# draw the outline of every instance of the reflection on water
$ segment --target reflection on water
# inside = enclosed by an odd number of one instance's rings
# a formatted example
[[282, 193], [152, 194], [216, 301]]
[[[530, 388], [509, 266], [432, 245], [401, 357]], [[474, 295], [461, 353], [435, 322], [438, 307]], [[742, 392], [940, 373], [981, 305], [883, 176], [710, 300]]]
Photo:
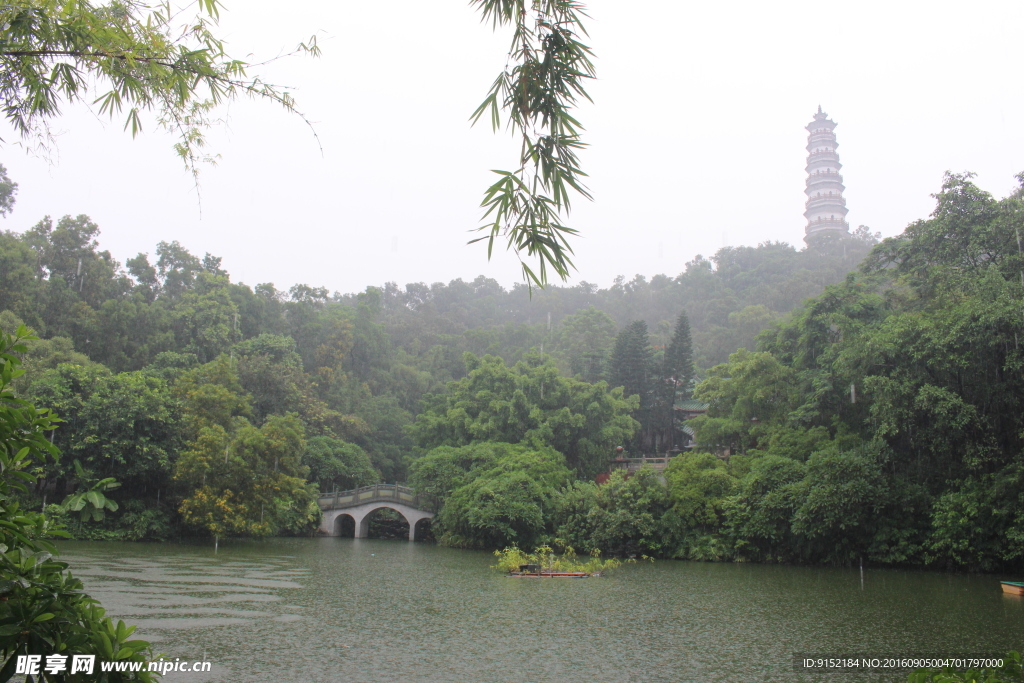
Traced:
[[[171, 544], [62, 543], [64, 557], [111, 616], [139, 626], [137, 633], [170, 659], [213, 661], [212, 674], [168, 674], [163, 681], [375, 682], [392, 681], [546, 681], [560, 678], [589, 681], [826, 681], [836, 676], [794, 674], [791, 663], [794, 652], [890, 655], [996, 653], [1023, 646], [1024, 601], [1002, 597], [995, 578], [894, 571], [866, 571], [863, 586], [857, 570], [670, 562], [628, 566], [603, 579], [575, 580], [509, 579], [489, 570], [491, 555], [405, 542], [325, 538], [226, 543], [215, 554], [211, 546]], [[842, 674], [842, 681], [906, 680], [905, 674], [882, 676]]]

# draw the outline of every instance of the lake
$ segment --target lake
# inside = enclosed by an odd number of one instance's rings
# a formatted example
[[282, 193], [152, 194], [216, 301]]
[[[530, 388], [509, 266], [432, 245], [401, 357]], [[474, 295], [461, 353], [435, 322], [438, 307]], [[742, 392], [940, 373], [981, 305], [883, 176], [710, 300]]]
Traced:
[[169, 673], [163, 681], [308, 683], [326, 681], [353, 683], [403, 682], [666, 681], [906, 681], [903, 672], [834, 673], [795, 671], [795, 653], [870, 656], [1001, 654], [1024, 644], [1024, 600], [1001, 594], [997, 577], [894, 570], [867, 570], [661, 561], [624, 566], [605, 577], [577, 580], [507, 578], [489, 568], [493, 555], [396, 540], [320, 538], [222, 542], [216, 553], [212, 544], [61, 542], [62, 557], [113, 617], [138, 626], [137, 637], [149, 640], [164, 658], [213, 662], [211, 673]]

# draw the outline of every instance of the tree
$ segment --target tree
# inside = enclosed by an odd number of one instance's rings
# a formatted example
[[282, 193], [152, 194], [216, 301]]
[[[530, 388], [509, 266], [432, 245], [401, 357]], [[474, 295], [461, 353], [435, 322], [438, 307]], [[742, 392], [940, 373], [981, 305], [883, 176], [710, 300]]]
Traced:
[[39, 305], [42, 297], [41, 287], [36, 277], [37, 256], [17, 233], [6, 231], [0, 231], [0, 312], [8, 311], [35, 325], [39, 325], [42, 321]]
[[646, 466], [631, 476], [617, 469], [606, 482], [599, 485], [589, 482], [574, 482], [559, 498], [555, 515], [559, 542], [585, 552], [599, 551], [621, 556], [642, 554], [659, 555], [674, 550], [670, 531], [666, 525], [666, 514], [671, 506], [668, 490], [658, 474]]
[[794, 512], [792, 530], [807, 546], [807, 551], [813, 561], [827, 561], [834, 564], [849, 565], [868, 553], [874, 533], [886, 515], [881, 514], [889, 498], [889, 487], [878, 463], [867, 448], [859, 452], [814, 454], [808, 461], [803, 500]]
[[[174, 11], [169, 4], [154, 8], [137, 0], [125, 0], [114, 8], [73, 0], [14, 0], [0, 8], [0, 22], [6, 27], [0, 51], [0, 106], [7, 120], [22, 136], [44, 143], [48, 140], [48, 122], [60, 114], [63, 105], [81, 102], [98, 104], [100, 115], [125, 115], [125, 129], [136, 135], [143, 129], [143, 112], [155, 112], [157, 123], [179, 137], [175, 149], [194, 174], [203, 158], [204, 131], [211, 123], [210, 113], [214, 106], [242, 95], [269, 100], [296, 112], [292, 96], [246, 73], [247, 63], [227, 56], [223, 41], [213, 34], [221, 3], [216, 0], [198, 0], [192, 18]], [[319, 54], [314, 38], [296, 50]]]
[[514, 543], [527, 548], [545, 542], [551, 530], [552, 514], [561, 489], [570, 483], [572, 477], [563, 457], [551, 448], [491, 442], [485, 442], [472, 447], [487, 454], [483, 459], [467, 458], [465, 451], [443, 448], [429, 455], [431, 466], [414, 470], [414, 481], [420, 481], [423, 474], [444, 462], [452, 477], [436, 521], [441, 543], [460, 547], [502, 548]]
[[730, 534], [738, 557], [762, 561], [787, 561], [795, 558], [798, 544], [791, 529], [793, 515], [804, 499], [805, 491], [802, 482], [806, 474], [806, 464], [788, 457], [769, 455], [757, 459], [752, 463], [751, 470], [740, 480], [738, 494], [726, 502], [724, 507]]
[[318, 485], [320, 491], [349, 490], [380, 482], [380, 475], [373, 467], [371, 460], [359, 446], [332, 437], [318, 436], [307, 440], [306, 450], [302, 457], [302, 464], [309, 468], [308, 480]]
[[640, 422], [641, 430], [637, 437], [635, 446], [644, 449], [656, 447], [653, 431], [655, 422], [654, 407], [656, 393], [659, 389], [656, 378], [657, 374], [653, 360], [653, 351], [650, 344], [646, 322], [638, 320], [631, 323], [618, 334], [608, 368], [609, 384], [614, 387], [622, 387], [625, 396], [639, 396], [639, 405], [633, 416]]
[[236, 327], [237, 309], [230, 296], [230, 286], [227, 277], [201, 272], [196, 279], [195, 287], [182, 295], [172, 312], [173, 324], [179, 348], [196, 355], [201, 362], [210, 361], [228, 350], [233, 343], [239, 341], [239, 333]]
[[590, 99], [583, 86], [585, 80], [595, 76], [590, 49], [577, 39], [586, 32], [581, 21], [586, 9], [576, 0], [472, 0], [491, 24], [515, 26], [506, 68], [494, 82], [488, 95], [472, 116], [474, 123], [487, 114], [495, 131], [501, 126], [501, 108], [507, 112], [509, 129], [521, 132], [522, 142], [518, 167], [513, 171], [493, 171], [500, 177], [485, 193], [482, 205], [486, 210], [483, 218], [491, 221], [478, 229], [488, 234], [472, 242], [487, 240], [489, 259], [498, 236], [507, 237], [508, 248], [519, 256], [524, 251], [538, 261], [535, 267], [520, 260], [525, 281], [540, 286], [546, 285], [549, 266], [564, 281], [572, 267], [568, 237], [578, 231], [561, 224], [561, 213], [570, 210], [569, 188], [590, 199], [581, 179], [586, 175], [579, 166], [577, 151], [585, 146], [580, 137], [581, 125], [569, 112], [579, 97]]
[[559, 345], [568, 361], [568, 368], [571, 374], [577, 375], [585, 382], [596, 383], [605, 376], [605, 368], [615, 337], [615, 324], [609, 315], [591, 306], [565, 318], [561, 325]]
[[791, 409], [797, 393], [796, 373], [769, 353], [740, 350], [730, 356], [729, 363], [716, 366], [709, 371], [708, 378], [697, 386], [694, 393], [696, 398], [709, 404], [708, 413], [692, 419], [688, 422], [695, 429], [698, 443], [706, 449], [735, 448], [742, 450], [756, 447], [768, 425], [782, 422]]
[[[384, 481], [398, 481], [404, 476], [404, 458], [416, 446], [408, 431], [413, 419], [413, 415], [401, 407], [395, 397], [390, 395], [364, 396], [354, 407], [354, 414], [343, 418], [351, 425], [356, 428], [345, 438], [358, 444], [366, 452], [374, 468], [379, 471]], [[338, 435], [344, 436], [339, 430]]]
[[185, 427], [183, 431], [186, 440], [194, 440], [203, 428], [217, 425], [226, 431], [230, 430], [238, 417], [249, 418], [252, 414], [249, 395], [245, 394], [231, 359], [227, 356], [221, 356], [211, 362], [181, 373], [174, 385], [172, 393], [183, 401]]
[[717, 557], [703, 557], [693, 551], [701, 546], [699, 537], [716, 533], [724, 522], [726, 503], [729, 497], [735, 493], [738, 482], [726, 463], [709, 453], [687, 453], [674, 457], [665, 472], [674, 509], [689, 533], [688, 546], [676, 551], [679, 556], [694, 559], [721, 559]]
[[411, 463], [409, 469], [410, 484], [421, 494], [426, 494], [442, 505], [453, 491], [475, 478], [480, 470], [491, 467], [498, 458], [507, 452], [507, 445], [499, 442], [479, 442], [474, 444], [460, 447], [440, 446], [431, 450]]
[[148, 254], [140, 253], [136, 257], [126, 260], [125, 266], [135, 282], [135, 288], [141, 292], [145, 301], [150, 304], [154, 301], [160, 289], [156, 268], [150, 264]]
[[606, 469], [613, 449], [632, 436], [638, 424], [629, 416], [637, 403], [623, 397], [620, 389], [609, 391], [603, 382], [593, 385], [560, 376], [553, 363], [534, 354], [510, 368], [499, 358], [488, 356], [479, 358], [467, 352], [465, 359], [468, 377], [449, 384], [447, 394], [426, 398], [425, 409], [412, 429], [421, 447], [460, 446], [482, 441], [500, 441], [508, 443], [527, 443], [552, 447], [564, 455], [568, 464], [582, 476], [591, 477]]
[[[172, 300], [180, 299], [185, 293], [193, 289], [197, 277], [202, 270], [200, 260], [175, 240], [169, 243], [161, 241], [157, 246], [156, 252], [158, 257], [156, 268], [160, 280], [159, 289], [161, 294]], [[153, 267], [148, 264], [148, 257], [141, 261], [137, 260], [145, 255], [140, 254], [136, 259], [137, 273], [133, 273], [144, 283], [152, 287], [156, 278], [151, 273]]]
[[652, 362], [653, 352], [650, 345], [646, 322], [638, 320], [631, 323], [618, 334], [608, 369], [609, 382], [613, 386], [621, 386], [627, 396], [636, 394], [641, 400], [641, 408], [650, 406], [650, 390], [652, 382]]
[[181, 503], [180, 511], [187, 524], [203, 529], [218, 539], [222, 536], [266, 536], [281, 532], [300, 533], [309, 532], [320, 516], [315, 502], [316, 492], [305, 482], [308, 469], [301, 463], [305, 445], [302, 424], [294, 414], [284, 416], [272, 416], [258, 429], [243, 419], [237, 419], [230, 433], [219, 425], [204, 427], [178, 461], [174, 479], [191, 488], [191, 494]]
[[1021, 492], [1024, 481], [1024, 464], [1014, 463], [1000, 472], [960, 482], [935, 500], [931, 513], [931, 530], [925, 546], [925, 560], [948, 569], [992, 572], [1007, 564], [1019, 563], [1024, 556], [1024, 497]]
[[236, 357], [235, 367], [242, 388], [252, 396], [251, 401], [256, 421], [261, 423], [269, 414], [283, 414], [298, 407], [303, 399], [303, 390], [306, 383], [303, 374], [302, 360], [296, 352], [294, 340], [289, 337], [267, 334], [262, 334], [257, 337], [243, 341], [235, 345], [233, 350]]
[[83, 349], [95, 324], [95, 311], [106, 300], [127, 292], [129, 282], [119, 274], [119, 265], [108, 251], [97, 251], [99, 227], [84, 214], [76, 217], [64, 216], [55, 225], [48, 216], [23, 234], [22, 239], [36, 254], [37, 278], [42, 285], [42, 315], [48, 335], [59, 334], [75, 338]]
[[6, 216], [12, 211], [15, 201], [15, 196], [19, 185], [10, 179], [4, 166], [0, 163], [0, 216]]
[[[56, 336], [48, 339], [36, 339], [23, 342], [28, 351], [21, 356], [22, 366], [26, 373], [13, 382], [13, 386], [21, 393], [29, 393], [33, 382], [44, 376], [45, 371], [54, 369], [63, 364], [86, 366], [96, 365], [86, 355], [75, 351], [73, 342], [70, 338]], [[16, 329], [25, 323], [9, 311], [1, 311], [0, 316], [0, 329]]]
[[[0, 494], [4, 502], [0, 510], [0, 541], [4, 548], [0, 560], [0, 680], [10, 680], [14, 674], [18, 655], [93, 655], [106, 660], [145, 663], [151, 654], [148, 642], [131, 639], [134, 629], [119, 621], [115, 626], [96, 601], [83, 592], [83, 584], [68, 572], [68, 564], [55, 559], [57, 551], [50, 539], [68, 536], [41, 513], [21, 508], [16, 498], [37, 481], [38, 466], [59, 453], [45, 436], [59, 421], [51, 411], [38, 408], [14, 394], [8, 382], [21, 374], [18, 355], [27, 351], [23, 342], [33, 337], [23, 325], [11, 336], [0, 329]], [[112, 672], [105, 674], [112, 681], [153, 681], [150, 673], [143, 671], [138, 673]]]
[[661, 382], [659, 386], [661, 392], [658, 410], [661, 427], [664, 431], [663, 443], [672, 448], [680, 442], [677, 436], [675, 416], [675, 405], [677, 401], [689, 398], [692, 392], [692, 385], [695, 375], [692, 344], [689, 321], [685, 309], [678, 317], [671, 341], [665, 350], [660, 378]]
[[181, 443], [181, 408], [163, 380], [139, 372], [114, 374], [99, 365], [83, 366], [65, 364], [41, 374], [30, 388], [31, 396], [38, 402], [68, 417], [53, 433], [53, 440], [64, 453], [63, 457], [45, 470], [48, 481], [56, 483], [59, 493], [72, 478], [80, 478], [74, 465], [79, 459], [87, 472], [100, 477], [114, 477], [123, 484], [122, 494], [128, 498], [155, 494], [157, 489], [167, 486], [173, 468], [172, 461]]

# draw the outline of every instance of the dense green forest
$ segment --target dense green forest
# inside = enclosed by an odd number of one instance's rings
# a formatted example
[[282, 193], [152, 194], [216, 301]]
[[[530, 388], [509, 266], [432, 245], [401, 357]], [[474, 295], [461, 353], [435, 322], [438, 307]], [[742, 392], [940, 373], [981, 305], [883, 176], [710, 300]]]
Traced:
[[[866, 229], [800, 250], [781, 243], [722, 249], [710, 258], [696, 257], [677, 276], [618, 278], [607, 290], [591, 285], [504, 288], [490, 279], [370, 287], [356, 295], [301, 283], [289, 289], [233, 282], [214, 255], [195, 256], [174, 241], [120, 263], [98, 244], [99, 227], [86, 216], [45, 219], [21, 233], [0, 232], [0, 327], [11, 331], [24, 322], [42, 338], [28, 343], [17, 391], [65, 420], [52, 434], [61, 458], [47, 467], [28, 504], [50, 503], [54, 515], [74, 514], [51, 504], [92, 489], [108, 507], [82, 503], [69, 524], [82, 537], [148, 539], [196, 533], [219, 535], [309, 534], [318, 516], [314, 493], [386, 481], [408, 482], [443, 503], [434, 531], [440, 542], [473, 548], [557, 540], [581, 550], [700, 559], [937, 565], [991, 570], [1020, 563], [1024, 552], [1024, 504], [1021, 498], [1018, 335], [1023, 274], [1018, 240], [1020, 195], [997, 201], [960, 176], [948, 177], [932, 217], [881, 243]], [[676, 456], [663, 477], [649, 471], [595, 485], [619, 445], [632, 455], [677, 451], [683, 437], [671, 406], [691, 397], [710, 404], [708, 415], [689, 421], [699, 446]]]

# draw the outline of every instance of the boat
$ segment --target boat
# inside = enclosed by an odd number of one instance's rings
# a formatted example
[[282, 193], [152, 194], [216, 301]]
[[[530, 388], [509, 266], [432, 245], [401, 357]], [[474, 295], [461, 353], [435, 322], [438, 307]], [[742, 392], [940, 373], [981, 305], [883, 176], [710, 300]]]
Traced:
[[547, 568], [543, 568], [539, 565], [529, 564], [524, 565], [520, 565], [517, 570], [509, 571], [508, 576], [512, 577], [535, 578], [581, 578], [598, 577], [602, 576], [602, 572], [568, 571], [559, 571]]
[[1024, 582], [1016, 582], [1002, 581], [1001, 584], [1003, 593], [1024, 596]]

